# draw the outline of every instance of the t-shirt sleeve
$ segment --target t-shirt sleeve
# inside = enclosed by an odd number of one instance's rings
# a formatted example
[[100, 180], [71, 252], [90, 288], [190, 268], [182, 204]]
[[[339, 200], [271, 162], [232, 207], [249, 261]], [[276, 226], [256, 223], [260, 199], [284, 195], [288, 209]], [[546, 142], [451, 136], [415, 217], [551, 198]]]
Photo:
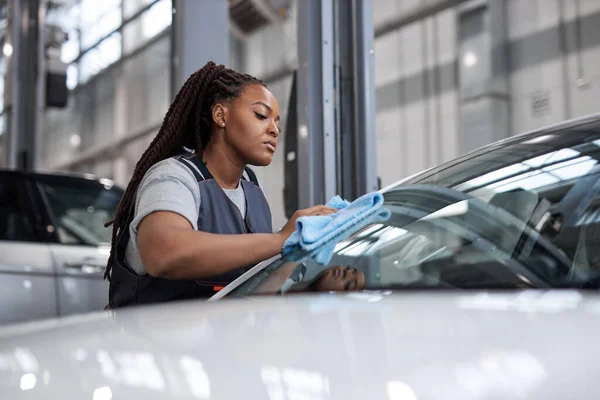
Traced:
[[129, 227], [130, 237], [126, 252], [126, 260], [133, 271], [141, 276], [148, 275], [140, 257], [137, 242], [138, 225], [149, 214], [156, 211], [168, 211], [176, 213], [187, 219], [193, 228], [197, 229], [198, 216], [201, 200], [198, 184], [192, 172], [185, 166], [178, 161], [172, 159], [168, 159], [158, 163], [149, 169], [140, 183], [136, 197], [134, 217]]
[[198, 216], [201, 199], [198, 184], [191, 171], [185, 166], [173, 159], [168, 159], [157, 164], [148, 171], [139, 186], [136, 198], [136, 211], [131, 225], [132, 231], [136, 233], [140, 222], [148, 215], [157, 211], [167, 211], [176, 213], [187, 219], [195, 230], [197, 227]]

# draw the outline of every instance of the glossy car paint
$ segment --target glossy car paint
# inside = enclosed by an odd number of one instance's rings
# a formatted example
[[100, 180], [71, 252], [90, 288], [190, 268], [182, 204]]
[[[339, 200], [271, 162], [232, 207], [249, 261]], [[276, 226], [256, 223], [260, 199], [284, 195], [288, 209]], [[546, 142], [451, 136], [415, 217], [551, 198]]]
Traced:
[[59, 299], [59, 315], [65, 315], [102, 310], [108, 302], [108, 296], [109, 282], [103, 278], [111, 247], [94, 247], [54, 244], [50, 244], [50, 249], [55, 263], [57, 275], [57, 287]]
[[0, 329], [0, 390], [4, 399], [43, 398], [112, 400], [121, 399], [393, 399], [595, 399], [599, 388], [597, 373], [600, 362], [596, 333], [600, 328], [600, 297], [576, 292], [525, 292], [508, 293], [463, 292], [453, 293], [428, 292], [399, 294], [371, 293], [325, 294], [308, 297], [264, 298], [229, 300], [208, 304], [198, 301], [100, 313]]
[[12, 323], [36, 319], [53, 317], [57, 316], [57, 297], [55, 283], [54, 266], [49, 247], [45, 244], [33, 243], [0, 241], [0, 293], [2, 297], [0, 304], [0, 323]]

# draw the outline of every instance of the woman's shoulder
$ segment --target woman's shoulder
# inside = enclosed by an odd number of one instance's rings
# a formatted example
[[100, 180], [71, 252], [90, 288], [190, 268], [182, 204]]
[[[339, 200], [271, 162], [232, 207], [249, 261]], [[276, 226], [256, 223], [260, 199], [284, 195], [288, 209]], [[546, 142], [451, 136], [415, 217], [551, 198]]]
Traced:
[[179, 161], [173, 157], [162, 160], [158, 162], [148, 169], [140, 183], [140, 187], [144, 187], [150, 185], [156, 185], [165, 182], [177, 183], [185, 186], [195, 192], [198, 191], [198, 183], [193, 173], [184, 165]]
[[165, 177], [180, 178], [189, 181], [193, 182], [197, 185], [197, 182], [192, 171], [182, 163], [175, 158], [177, 157], [172, 157], [160, 161], [155, 164], [149, 168], [144, 177]]

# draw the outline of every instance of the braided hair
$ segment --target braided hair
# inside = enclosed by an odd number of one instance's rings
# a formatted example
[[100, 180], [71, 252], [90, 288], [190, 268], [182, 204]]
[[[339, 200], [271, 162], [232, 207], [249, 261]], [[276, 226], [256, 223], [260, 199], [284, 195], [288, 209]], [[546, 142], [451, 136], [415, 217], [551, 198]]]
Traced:
[[205, 149], [212, 135], [212, 108], [218, 102], [237, 98], [247, 85], [258, 84], [266, 86], [263, 82], [252, 76], [240, 73], [210, 62], [190, 76], [177, 94], [168, 110], [158, 133], [137, 163], [130, 181], [118, 206], [114, 220], [106, 223], [105, 227], [113, 226], [111, 250], [104, 277], [110, 279], [110, 272], [115, 260], [118, 239], [123, 230], [128, 229], [128, 225], [138, 187], [147, 170], [158, 162], [178, 154], [182, 152], [184, 147], [195, 150], [199, 152]]

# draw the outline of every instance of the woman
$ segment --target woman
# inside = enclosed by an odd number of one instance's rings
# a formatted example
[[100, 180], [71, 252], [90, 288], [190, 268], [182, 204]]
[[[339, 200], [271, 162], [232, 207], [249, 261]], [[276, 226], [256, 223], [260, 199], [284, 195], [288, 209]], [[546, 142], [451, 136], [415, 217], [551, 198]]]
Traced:
[[296, 263], [287, 261], [284, 262], [274, 270], [254, 289], [253, 294], [284, 294], [296, 292], [317, 292], [340, 291], [359, 291], [364, 290], [366, 283], [366, 279], [363, 272], [354, 267], [337, 265], [328, 267], [320, 271], [314, 278], [310, 279], [305, 278], [310, 274], [309, 268], [314, 268], [315, 265], [309, 267], [303, 263]]
[[109, 307], [114, 308], [128, 305], [152, 303], [211, 296], [217, 290], [238, 277], [250, 266], [280, 253], [284, 242], [295, 230], [296, 219], [301, 216], [333, 214], [334, 209], [321, 205], [297, 212], [278, 233], [272, 233], [269, 207], [254, 175], [247, 165], [266, 166], [271, 163], [280, 135], [278, 102], [265, 84], [255, 78], [209, 62], [186, 81], [171, 105], [156, 137], [139, 160], [119, 206], [114, 221], [112, 247], [106, 273], [110, 281]]
[[312, 292], [347, 291], [362, 291], [365, 287], [365, 275], [359, 269], [352, 267], [338, 266], [327, 267], [322, 271], [313, 279], [307, 283], [301, 282], [292, 284], [289, 288], [290, 293], [298, 291], [305, 292], [307, 291]]

